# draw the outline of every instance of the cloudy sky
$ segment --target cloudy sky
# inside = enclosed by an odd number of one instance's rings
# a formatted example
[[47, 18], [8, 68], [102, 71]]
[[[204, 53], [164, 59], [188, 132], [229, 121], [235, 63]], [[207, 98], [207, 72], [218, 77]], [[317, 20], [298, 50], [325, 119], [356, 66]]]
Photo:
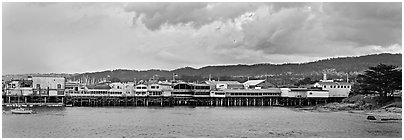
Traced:
[[395, 53], [402, 53], [402, 3], [396, 3], [3, 3], [2, 8], [2, 74], [63, 72], [67, 73], [97, 71], [119, 69], [134, 69], [138, 70], [155, 69], [163, 69], [170, 70], [187, 66], [198, 68], [209, 65], [268, 63], [306, 62], [331, 57], [364, 55], [384, 52]]

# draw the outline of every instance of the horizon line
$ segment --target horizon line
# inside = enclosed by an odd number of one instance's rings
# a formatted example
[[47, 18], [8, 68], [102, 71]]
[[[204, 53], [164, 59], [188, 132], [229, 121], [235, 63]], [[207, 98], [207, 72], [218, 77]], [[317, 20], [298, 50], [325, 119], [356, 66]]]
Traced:
[[82, 74], [89, 73], [102, 72], [111, 71], [122, 70], [137, 71], [141, 72], [142, 71], [148, 71], [152, 70], [165, 71], [173, 71], [186, 68], [199, 69], [207, 67], [229, 66], [246, 66], [261, 65], [265, 64], [269, 65], [273, 65], [277, 66], [281, 65], [300, 64], [305, 64], [317, 62], [325, 60], [335, 59], [346, 58], [350, 58], [367, 56], [376, 55], [389, 54], [398, 55], [396, 54], [401, 54], [402, 56], [402, 53], [375, 53], [371, 54], [363, 55], [345, 56], [331, 57], [315, 60], [313, 61], [303, 62], [294, 62], [278, 63], [280, 64], [274, 63], [266, 63], [264, 62], [260, 63], [248, 64], [244, 63], [232, 64], [221, 64], [211, 65], [207, 65], [197, 68], [192, 67], [190, 66], [186, 66], [173, 69], [169, 70], [163, 69], [153, 68], [140, 70], [124, 68], [120, 68], [101, 70], [90, 71], [80, 72], [70, 72], [72, 73], [65, 72], [55, 73], [57, 72], [42, 73], [36, 72], [38, 73], [23, 73], [7, 74], [1, 75], [3, 76], [16, 75], [43, 74]]

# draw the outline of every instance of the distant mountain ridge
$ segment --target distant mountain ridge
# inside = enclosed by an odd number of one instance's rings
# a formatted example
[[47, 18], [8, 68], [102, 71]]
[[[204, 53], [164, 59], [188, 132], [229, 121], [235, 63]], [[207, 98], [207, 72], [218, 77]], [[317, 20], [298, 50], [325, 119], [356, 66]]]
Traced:
[[190, 67], [179, 68], [174, 70], [158, 70], [154, 69], [141, 71], [135, 70], [118, 69], [114, 70], [109, 70], [98, 72], [92, 72], [77, 74], [63, 74], [68, 78], [73, 80], [82, 79], [89, 79], [95, 81], [107, 78], [115, 78], [124, 81], [132, 81], [147, 80], [153, 77], [162, 80], [172, 79], [174, 74], [178, 75], [177, 79], [198, 80], [207, 79], [210, 75], [213, 77], [247, 77], [256, 78], [268, 76], [278, 80], [283, 78], [294, 79], [300, 79], [304, 77], [321, 77], [322, 73], [324, 72], [337, 77], [342, 77], [348, 73], [350, 75], [356, 75], [367, 69], [371, 66], [375, 66], [380, 63], [399, 66], [401, 69], [402, 65], [402, 54], [392, 54], [385, 53], [381, 54], [376, 54], [353, 57], [345, 57], [325, 59], [306, 63], [300, 63], [272, 64], [266, 63], [247, 65], [231, 65], [207, 66], [197, 69]]
[[109, 76], [118, 78], [123, 81], [146, 80], [154, 76], [157, 77], [165, 77], [165, 79], [171, 79], [174, 73], [180, 76], [194, 76], [206, 78], [210, 75], [215, 76], [248, 76], [250, 77], [268, 75], [321, 75], [324, 71], [330, 73], [346, 73], [353, 74], [360, 73], [367, 69], [371, 66], [375, 66], [380, 63], [399, 66], [401, 69], [402, 63], [402, 54], [390, 54], [385, 53], [381, 54], [377, 54], [354, 57], [346, 57], [325, 59], [306, 63], [271, 64], [263, 63], [265, 64], [242, 65], [231, 65], [211, 66], [207, 66], [197, 69], [190, 67], [179, 68], [171, 71], [165, 70], [147, 70], [143, 71], [119, 69], [110, 71], [111, 70], [99, 72], [85, 73], [73, 76], [70, 78], [77, 79], [81, 77], [95, 78], [95, 79]]

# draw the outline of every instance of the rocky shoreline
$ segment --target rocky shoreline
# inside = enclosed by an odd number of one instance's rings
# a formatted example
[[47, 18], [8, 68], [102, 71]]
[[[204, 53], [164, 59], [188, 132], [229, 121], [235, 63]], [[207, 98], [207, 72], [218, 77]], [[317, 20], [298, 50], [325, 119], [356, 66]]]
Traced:
[[388, 105], [383, 107], [371, 109], [367, 109], [360, 105], [351, 103], [330, 103], [328, 104], [309, 107], [297, 108], [296, 109], [300, 111], [321, 112], [325, 113], [328, 112], [343, 112], [356, 114], [360, 114], [370, 116], [372, 116], [376, 119], [370, 119], [373, 120], [388, 121], [393, 120], [397, 121], [397, 120], [401, 121], [402, 119], [402, 108], [395, 105], [396, 104], [401, 104], [401, 102], [396, 102], [396, 103]]

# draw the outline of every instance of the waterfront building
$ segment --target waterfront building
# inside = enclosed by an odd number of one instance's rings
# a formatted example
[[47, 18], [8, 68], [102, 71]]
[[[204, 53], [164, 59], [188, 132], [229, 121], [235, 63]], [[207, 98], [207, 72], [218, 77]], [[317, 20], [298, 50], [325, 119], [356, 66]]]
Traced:
[[233, 89], [223, 90], [221, 91], [225, 92], [225, 97], [280, 97], [281, 95], [281, 90], [278, 88], [269, 88], [265, 89], [241, 89], [237, 90]]
[[194, 94], [193, 98], [194, 97], [210, 97], [210, 85], [206, 84], [191, 84]]
[[226, 92], [222, 90], [218, 90], [216, 91], [212, 90], [210, 93], [210, 96], [213, 97], [225, 98], [226, 96], [225, 97], [226, 93]]
[[244, 89], [244, 85], [241, 83], [237, 81], [205, 81], [206, 84], [210, 85], [212, 90], [231, 89]]
[[[349, 93], [350, 93], [352, 86], [353, 85], [347, 82], [337, 82], [333, 80], [327, 80], [327, 76], [324, 72], [323, 76], [323, 80], [320, 80], [320, 82], [315, 83], [313, 86], [317, 88], [322, 88], [322, 90], [326, 90], [329, 91], [329, 97], [338, 97], [336, 98], [343, 97], [348, 97]], [[347, 80], [348, 82], [348, 79]]]
[[123, 86], [122, 90], [124, 91], [122, 91], [125, 96], [133, 96], [135, 95], [134, 88], [134, 84], [135, 86], [134, 82], [130, 82], [126, 83], [123, 83], [122, 87]]
[[66, 82], [65, 87], [65, 92], [64, 90], [65, 96], [78, 96], [78, 94], [80, 94], [84, 93], [85, 87], [84, 85], [78, 82]]
[[148, 86], [143, 84], [139, 84], [139, 85], [134, 86], [135, 96], [146, 97], [147, 95], [147, 88]]
[[329, 96], [329, 91], [320, 89], [316, 89], [300, 88], [281, 88], [282, 94], [281, 92], [281, 97], [296, 98], [328, 98]]
[[172, 85], [173, 87], [172, 93], [171, 93], [173, 97], [191, 97], [193, 96], [192, 85], [184, 82], [179, 82], [181, 83], [175, 83]]
[[160, 88], [161, 88], [163, 98], [164, 97], [170, 97], [173, 89], [172, 87], [172, 83], [159, 83]]
[[249, 80], [243, 83], [243, 85], [244, 85], [246, 89], [261, 89], [276, 88], [276, 86], [275, 85], [271, 83], [266, 80]]
[[29, 96], [33, 94], [32, 81], [24, 79], [19, 79], [21, 80], [13, 80], [9, 82], [5, 85], [5, 91], [7, 96]]
[[100, 97], [105, 97], [110, 96], [110, 94], [111, 86], [110, 86], [106, 84], [101, 84], [99, 85], [90, 85], [86, 86], [86, 90], [84, 92], [80, 92], [82, 93], [81, 96]]
[[65, 80], [65, 78], [63, 77], [32, 77], [32, 80], [34, 92], [35, 93], [39, 95], [58, 96], [64, 96]]
[[318, 82], [314, 84], [314, 87], [321, 88], [323, 89], [321, 90], [325, 90], [329, 91], [329, 97], [348, 97], [349, 94], [351, 90], [352, 86], [350, 83], [342, 82]]
[[124, 92], [123, 93], [124, 84], [119, 82], [116, 82], [108, 84], [110, 88], [108, 92], [109, 96], [116, 96], [118, 97], [123, 96]]
[[161, 86], [158, 84], [153, 83], [153, 84], [148, 85], [147, 88], [147, 92], [148, 96], [153, 97], [157, 97], [162, 96], [163, 91], [162, 90]]

